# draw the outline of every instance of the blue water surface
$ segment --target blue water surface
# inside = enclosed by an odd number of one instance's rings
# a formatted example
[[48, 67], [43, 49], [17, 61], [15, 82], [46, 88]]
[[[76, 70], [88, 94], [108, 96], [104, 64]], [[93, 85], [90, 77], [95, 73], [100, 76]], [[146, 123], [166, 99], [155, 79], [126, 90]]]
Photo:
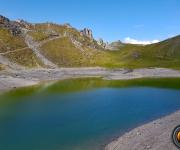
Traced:
[[180, 109], [180, 90], [163, 89], [159, 88], [137, 87], [131, 88], [104, 88], [68, 93], [53, 93], [46, 95], [40, 94], [33, 95], [11, 103], [3, 104], [0, 108], [0, 150], [100, 150], [106, 143], [111, 141], [115, 137], [121, 135], [125, 132], [137, 126], [173, 112]]

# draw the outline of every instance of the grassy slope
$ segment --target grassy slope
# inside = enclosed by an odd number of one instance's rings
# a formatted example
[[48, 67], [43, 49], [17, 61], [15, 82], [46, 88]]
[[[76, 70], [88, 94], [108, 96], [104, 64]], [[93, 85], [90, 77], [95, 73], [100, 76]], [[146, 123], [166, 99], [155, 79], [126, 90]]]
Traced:
[[113, 67], [119, 67], [121, 63], [120, 61], [119, 63], [115, 55], [110, 52], [106, 51], [103, 51], [101, 47], [98, 45], [96, 41], [92, 41], [88, 38], [80, 35], [80, 32], [73, 28], [68, 28], [62, 25], [50, 24], [51, 25], [45, 24], [36, 24], [35, 29], [36, 30], [40, 33], [39, 36], [41, 36], [41, 33], [45, 31], [49, 31], [49, 32], [53, 31], [58, 34], [61, 35], [65, 35], [72, 38], [81, 43], [82, 43], [82, 47], [84, 51], [82, 51], [74, 46], [71, 41], [67, 38], [58, 39], [53, 41], [51, 41], [45, 44], [41, 47], [42, 51], [43, 56], [44, 55], [53, 62], [58, 65], [62, 67], [71, 67], [92, 66]]
[[63, 38], [59, 39], [48, 42], [41, 47], [42, 53], [50, 60], [58, 65], [62, 67], [73, 67], [92, 66], [101, 66], [106, 67], [111, 66], [112, 62], [114, 64], [116, 63], [113, 55], [110, 53], [106, 51], [89, 49], [90, 48], [83, 48], [83, 51], [75, 47], [72, 43], [68, 38]]
[[42, 51], [43, 54], [49, 59], [53, 62], [60, 66], [66, 67], [70, 67], [87, 66], [97, 66], [97, 65], [101, 66], [107, 62], [107, 58], [103, 60], [100, 59], [106, 56], [106, 55], [107, 54], [102, 51], [92, 50], [86, 48], [82, 49], [85, 51], [82, 51], [74, 46], [71, 41], [67, 38], [62, 38], [52, 41], [51, 41], [45, 44], [41, 47]]
[[79, 66], [91, 66], [114, 67], [136, 68], [155, 67], [162, 67], [169, 68], [180, 69], [180, 46], [179, 37], [176, 37], [176, 38], [161, 42], [161, 43], [146, 46], [134, 45], [127, 44], [118, 51], [112, 51], [85, 49], [84, 53], [74, 47], [73, 46], [68, 39], [61, 39], [49, 42], [44, 45], [43, 44], [42, 50], [48, 58], [55, 62], [58, 62], [58, 65], [67, 67], [74, 66], [78, 67]]
[[49, 34], [50, 35], [55, 32], [55, 33], [60, 35], [63, 36], [67, 36], [71, 37], [76, 40], [82, 43], [84, 47], [93, 46], [97, 49], [100, 49], [100, 47], [95, 40], [91, 41], [88, 37], [82, 36], [81, 36], [79, 31], [74, 28], [67, 28], [67, 27], [63, 25], [59, 25], [50, 23], [49, 25], [46, 23], [42, 24], [36, 24], [35, 26], [35, 30], [39, 32], [37, 33], [43, 34], [46, 30], [46, 34]]
[[66, 66], [64, 67], [73, 66], [75, 64], [79, 64], [81, 59], [83, 58], [82, 54], [79, 49], [78, 49], [70, 42], [68, 38], [61, 38], [63, 39], [59, 39], [52, 41], [51, 41], [43, 45], [42, 49], [42, 53], [50, 60], [56, 64], [60, 66]]
[[[59, 39], [47, 43], [41, 47], [42, 51], [45, 55], [49, 59], [60, 66], [67, 67], [91, 66], [114, 67], [140, 68], [151, 67], [162, 67], [180, 69], [180, 37], [176, 37], [172, 39], [167, 40], [160, 43], [146, 46], [127, 44], [123, 46], [117, 51], [109, 51], [103, 50], [99, 47], [95, 41], [90, 41], [88, 38], [80, 36], [80, 33], [76, 30], [72, 28], [66, 28], [65, 26], [61, 26], [53, 24], [49, 26], [46, 24], [39, 24], [35, 26], [38, 31], [50, 30], [50, 29], [62, 35], [65, 33], [71, 35], [75, 39], [83, 44], [84, 53], [77, 48], [75, 48], [68, 38]], [[95, 46], [94, 50], [88, 47], [93, 44]]]
[[12, 51], [16, 49], [27, 47], [25, 43], [23, 38], [19, 36], [14, 36], [6, 29], [0, 28], [0, 53], [6, 52], [8, 51]]
[[[60, 35], [65, 35], [74, 39], [82, 43], [82, 47], [85, 51], [82, 51], [74, 46], [71, 41], [67, 38], [58, 39], [53, 41], [51, 41], [43, 45], [41, 48], [44, 55], [53, 62], [60, 66], [67, 67], [71, 67], [92, 66], [113, 67], [120, 67], [122, 63], [118, 61], [118, 57], [116, 57], [116, 54], [111, 53], [113, 52], [103, 51], [102, 49], [97, 43], [96, 41], [92, 41], [88, 38], [80, 35], [80, 32], [73, 28], [68, 28], [62, 25], [50, 24], [51, 25], [45, 24], [36, 24], [35, 28], [38, 32], [40, 37], [44, 31], [53, 31]], [[39, 35], [33, 36], [36, 40], [36, 38]], [[93, 47], [94, 48], [89, 48], [89, 47]]]
[[180, 36], [177, 36], [177, 37], [155, 44], [145, 46], [131, 45], [127, 45], [121, 49], [121, 52], [117, 52], [120, 58], [120, 62], [121, 60], [124, 64], [122, 65], [125, 66], [132, 68], [149, 67], [162, 67], [171, 68], [180, 69]]
[[[27, 48], [27, 46], [23, 38], [24, 37], [18, 36], [13, 36], [7, 29], [1, 28], [0, 29], [0, 53], [3, 53], [8, 52], [10, 53], [2, 54], [11, 61], [18, 64], [28, 67], [37, 67], [41, 65], [43, 65], [42, 64], [35, 55], [31, 49]], [[4, 67], [1, 63], [0, 65], [0, 70], [3, 70], [4, 68]]]
[[[96, 41], [92, 41], [88, 38], [80, 35], [80, 34], [76, 29], [72, 28], [67, 28], [66, 26], [53, 24], [36, 24], [33, 29], [34, 30], [28, 33], [37, 41], [41, 41], [50, 37], [52, 32], [59, 35], [65, 35], [69, 37], [54, 40], [46, 43], [41, 47], [42, 53], [44, 55], [50, 60], [61, 67], [73, 67], [92, 66], [111, 67], [139, 68], [156, 67], [162, 67], [180, 69], [180, 36], [164, 41], [160, 43], [145, 46], [126, 44], [116, 51], [112, 51], [102, 50], [102, 48], [97, 45]], [[27, 47], [22, 37], [14, 37], [5, 29], [0, 28], [0, 53], [4, 52], [11, 51], [22, 48]], [[25, 50], [8, 53], [6, 56], [16, 63], [30, 67], [39, 66], [37, 65], [42, 63], [36, 58], [30, 49]], [[82, 47], [83, 51], [75, 47], [70, 40], [70, 37], [83, 44]]]
[[19, 51], [17, 51], [13, 52], [13, 51], [4, 55], [3, 56], [7, 57], [9, 60], [15, 63], [19, 64], [23, 66], [29, 67], [30, 68], [43, 66], [42, 62], [37, 58], [31, 49], [27, 48]]
[[34, 40], [37, 41], [42, 41], [49, 38], [49, 35], [43, 32], [35, 31], [37, 32], [33, 31], [29, 31], [28, 34], [33, 37]]

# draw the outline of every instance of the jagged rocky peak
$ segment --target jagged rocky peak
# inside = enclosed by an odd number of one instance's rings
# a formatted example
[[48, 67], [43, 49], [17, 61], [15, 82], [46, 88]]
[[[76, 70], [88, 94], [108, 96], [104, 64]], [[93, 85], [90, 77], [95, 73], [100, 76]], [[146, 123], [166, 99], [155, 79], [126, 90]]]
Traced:
[[21, 34], [22, 30], [21, 30], [22, 28], [29, 29], [33, 27], [33, 25], [23, 20], [20, 20], [12, 21], [6, 17], [2, 16], [1, 14], [0, 16], [0, 27], [8, 29], [12, 34], [16, 36]]
[[0, 24], [7, 24], [11, 21], [9, 19], [1, 15], [0, 16]]
[[33, 26], [33, 25], [23, 20], [19, 19], [15, 21], [12, 21], [6, 17], [5, 17], [1, 15], [0, 16], [0, 22], [1, 26], [6, 27], [10, 27], [14, 26], [24, 28], [29, 28]]
[[14, 21], [9, 21], [11, 20], [1, 15], [0, 16], [0, 26], [1, 28], [5, 28], [9, 30], [12, 34], [16, 36], [17, 35], [21, 34], [21, 28], [20, 30], [19, 25], [18, 27]]
[[87, 28], [84, 28], [84, 29], [80, 31], [82, 35], [83, 35], [90, 38], [92, 41], [93, 37], [92, 30]]
[[17, 26], [18, 26], [22, 28], [24, 28], [29, 29], [33, 27], [33, 25], [32, 24], [27, 22], [27, 21], [20, 19], [19, 19], [14, 22]]

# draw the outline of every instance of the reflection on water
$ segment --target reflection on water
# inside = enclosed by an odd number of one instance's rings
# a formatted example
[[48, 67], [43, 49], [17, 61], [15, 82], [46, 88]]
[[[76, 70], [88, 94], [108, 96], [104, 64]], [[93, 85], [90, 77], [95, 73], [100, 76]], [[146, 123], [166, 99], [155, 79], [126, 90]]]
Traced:
[[76, 79], [61, 81], [53, 84], [49, 83], [27, 88], [23, 88], [12, 91], [5, 94], [0, 97], [0, 149], [5, 150], [43, 150], [93, 150], [100, 149], [101, 145], [108, 141], [115, 136], [119, 135], [132, 128], [143, 123], [175, 111], [180, 109], [180, 79], [146, 79], [122, 81], [106, 81], [99, 79]]

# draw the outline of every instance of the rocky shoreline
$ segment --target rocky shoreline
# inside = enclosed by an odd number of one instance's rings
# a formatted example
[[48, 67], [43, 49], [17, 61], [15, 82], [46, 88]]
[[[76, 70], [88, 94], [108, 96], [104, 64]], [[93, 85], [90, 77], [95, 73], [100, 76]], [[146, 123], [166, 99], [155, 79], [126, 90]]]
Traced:
[[180, 125], [180, 111], [178, 111], [170, 115], [159, 119], [149, 123], [136, 128], [120, 137], [116, 140], [112, 142], [105, 147], [105, 150], [176, 150], [179, 148], [175, 147], [175, 146], [172, 141], [171, 136], [173, 129], [178, 125]]
[[180, 77], [180, 71], [176, 70], [161, 68], [140, 69], [136, 69], [132, 70], [128, 69], [109, 69], [97, 67], [93, 67], [91, 68], [69, 68], [49, 69], [30, 69], [10, 70], [0, 71], [0, 92], [6, 91], [15, 88], [34, 85], [45, 81], [53, 81], [67, 79], [72, 78], [93, 77], [101, 77], [106, 80], [124, 80], [142, 78], [155, 78], [176, 77]]

